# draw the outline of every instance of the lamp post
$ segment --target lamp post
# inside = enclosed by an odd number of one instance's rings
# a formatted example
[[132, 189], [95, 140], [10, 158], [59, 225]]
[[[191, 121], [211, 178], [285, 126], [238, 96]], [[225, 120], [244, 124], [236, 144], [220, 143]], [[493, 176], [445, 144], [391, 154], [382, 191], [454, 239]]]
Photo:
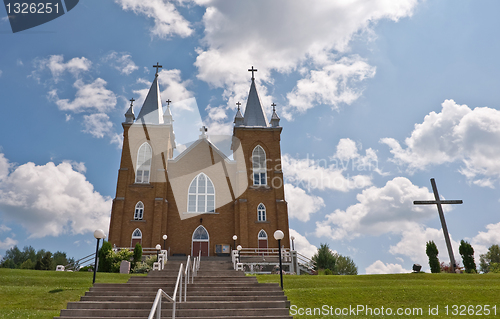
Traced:
[[165, 234], [166, 235], [162, 235], [164, 236], [162, 237], [164, 241], [164, 244], [163, 249], [166, 250], [166, 240], [168, 236]]
[[98, 229], [94, 231], [94, 236], [97, 240], [97, 243], [95, 257], [94, 269], [93, 280], [93, 285], [95, 282], [97, 267], [97, 261], [98, 251], [100, 239], [104, 239], [106, 236], [106, 235], [103, 230], [99, 229]]
[[161, 245], [159, 244], [158, 243], [155, 247], [157, 251], [157, 262], [159, 262], [159, 253], [161, 249]]
[[280, 230], [276, 230], [274, 233], [274, 237], [277, 241], [278, 240], [279, 261], [280, 277], [281, 287], [283, 290], [283, 280], [282, 267], [281, 248], [281, 239], [285, 238], [284, 237], [284, 233]]
[[292, 246], [292, 250], [294, 251], [295, 250], [294, 245], [294, 241], [295, 237], [293, 236], [291, 236]]
[[233, 237], [232, 238], [234, 243], [233, 244], [233, 250], [236, 250], [236, 245], [237, 235], [233, 235]]
[[237, 246], [238, 254], [238, 262], [241, 262], [240, 255], [242, 248], [242, 246], [240, 245]]

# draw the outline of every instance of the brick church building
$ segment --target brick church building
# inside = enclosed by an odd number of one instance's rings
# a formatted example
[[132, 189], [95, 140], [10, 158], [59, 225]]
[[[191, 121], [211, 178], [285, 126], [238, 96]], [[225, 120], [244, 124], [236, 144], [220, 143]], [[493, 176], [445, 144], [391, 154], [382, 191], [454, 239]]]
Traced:
[[214, 141], [221, 138], [209, 135], [203, 126], [199, 139], [177, 154], [174, 130], [174, 119], [170, 110], [169, 100], [165, 112], [162, 106], [157, 73], [139, 114], [136, 118], [131, 105], [125, 115], [122, 155], [118, 176], [116, 196], [113, 202], [108, 242], [117, 247], [134, 247], [137, 242], [147, 248], [154, 247], [158, 244], [164, 245], [163, 235], [167, 235], [164, 249], [169, 250], [170, 254], [197, 254], [200, 250], [205, 257], [227, 252], [228, 247], [233, 247], [233, 235], [237, 236], [236, 244], [246, 248], [277, 248], [278, 244], [273, 235], [276, 230], [282, 230], [285, 235], [282, 245], [289, 249], [289, 233], [287, 203], [284, 196], [283, 173], [281, 167], [280, 137], [282, 130], [274, 106], [270, 122], [268, 121], [256, 89], [253, 66], [249, 93], [243, 116], [239, 106], [234, 121], [233, 135], [226, 137], [232, 154], [223, 151]]

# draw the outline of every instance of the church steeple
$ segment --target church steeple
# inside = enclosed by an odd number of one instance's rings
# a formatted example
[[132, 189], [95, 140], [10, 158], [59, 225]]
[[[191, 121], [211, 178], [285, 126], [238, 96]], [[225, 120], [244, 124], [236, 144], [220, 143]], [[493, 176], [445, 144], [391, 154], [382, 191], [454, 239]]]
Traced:
[[273, 109], [273, 111], [270, 123], [271, 127], [279, 127], [279, 123], [280, 119], [276, 112], [275, 108], [276, 104], [274, 103], [272, 103]]
[[240, 106], [241, 104], [242, 103], [238, 102], [236, 104], [238, 107], [237, 113], [236, 113], [234, 121], [235, 126], [239, 126], [243, 125], [244, 121], [244, 118], [240, 110]]
[[173, 120], [173, 119], [169, 104], [172, 102], [169, 99], [165, 102], [167, 103], [167, 108], [163, 116], [164, 124], [172, 124]]
[[158, 65], [152, 66], [157, 68], [154, 80], [146, 98], [137, 118], [136, 123], [147, 124], [163, 124], [163, 117], [162, 106], [158, 81], [158, 68], [163, 67], [157, 64]]
[[125, 123], [129, 123], [131, 124], [133, 123], [135, 119], [135, 115], [133, 109], [133, 102], [136, 100], [132, 98], [130, 101], [131, 103], [129, 108], [125, 114]]
[[247, 70], [252, 72], [252, 81], [247, 101], [247, 106], [246, 104], [244, 119], [243, 124], [246, 126], [253, 126], [268, 127], [268, 122], [266, 116], [264, 112], [256, 89], [255, 82], [254, 73], [258, 70], [253, 68]]

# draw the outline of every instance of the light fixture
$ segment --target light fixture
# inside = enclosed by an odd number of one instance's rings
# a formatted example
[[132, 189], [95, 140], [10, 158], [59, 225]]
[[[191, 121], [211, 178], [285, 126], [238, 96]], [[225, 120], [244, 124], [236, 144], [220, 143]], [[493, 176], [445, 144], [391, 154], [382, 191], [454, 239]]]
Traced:
[[236, 248], [236, 245], [237, 235], [233, 235], [232, 240], [233, 238], [233, 250], [237, 249]]
[[280, 280], [281, 284], [281, 288], [283, 289], [283, 274], [282, 267], [281, 248], [281, 239], [285, 238], [284, 237], [284, 233], [280, 230], [276, 230], [274, 233], [274, 238], [279, 241], [278, 242], [279, 261]]
[[106, 235], [103, 230], [99, 229], [98, 229], [94, 231], [94, 236], [97, 240], [97, 244], [96, 249], [94, 266], [93, 283], [94, 285], [95, 281], [97, 268], [98, 267], [97, 262], [98, 252], [100, 239], [104, 239], [106, 236]]
[[164, 240], [164, 244], [163, 249], [166, 250], [166, 240], [168, 236], [166, 234], [162, 236], [163, 240]]

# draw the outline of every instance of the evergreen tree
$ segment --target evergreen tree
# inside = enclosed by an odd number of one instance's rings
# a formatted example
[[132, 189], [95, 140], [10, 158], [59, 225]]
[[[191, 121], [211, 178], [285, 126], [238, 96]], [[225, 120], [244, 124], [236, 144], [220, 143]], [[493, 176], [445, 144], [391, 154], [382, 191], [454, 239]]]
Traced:
[[98, 270], [101, 272], [112, 272], [113, 257], [113, 253], [111, 244], [107, 241], [103, 241], [102, 247], [99, 249], [98, 254], [99, 259]]
[[347, 256], [343, 256], [339, 254], [334, 254], [336, 260], [335, 263], [335, 269], [334, 273], [338, 275], [357, 275], [358, 273], [358, 269], [354, 262], [351, 258]]
[[133, 260], [131, 269], [134, 269], [138, 263], [139, 264], [142, 260], [142, 247], [140, 243], [137, 243], [135, 246], [133, 256]]
[[320, 244], [320, 248], [319, 248], [317, 253], [312, 257], [312, 259], [315, 263], [315, 268], [316, 270], [323, 269], [330, 269], [333, 273], [335, 270], [335, 257], [329, 247], [328, 244]]
[[472, 246], [467, 242], [461, 239], [461, 243], [459, 248], [459, 252], [462, 257], [463, 263], [465, 270], [465, 272], [470, 273], [475, 273], [477, 272], [476, 265], [474, 259], [474, 250]]
[[45, 252], [44, 250], [44, 253], [42, 257], [38, 260], [35, 266], [35, 269], [38, 270], [50, 270], [52, 265], [52, 253], [49, 251]]
[[438, 251], [437, 247], [433, 241], [431, 241], [426, 243], [426, 253], [429, 259], [429, 264], [431, 271], [431, 273], [439, 273], [440, 271], [440, 265], [438, 257]]
[[490, 266], [495, 266], [500, 264], [500, 249], [499, 245], [494, 245], [490, 246], [487, 253], [485, 254], [480, 255], [480, 269], [483, 273], [487, 273], [493, 270], [491, 269], [497, 267], [492, 267]]

